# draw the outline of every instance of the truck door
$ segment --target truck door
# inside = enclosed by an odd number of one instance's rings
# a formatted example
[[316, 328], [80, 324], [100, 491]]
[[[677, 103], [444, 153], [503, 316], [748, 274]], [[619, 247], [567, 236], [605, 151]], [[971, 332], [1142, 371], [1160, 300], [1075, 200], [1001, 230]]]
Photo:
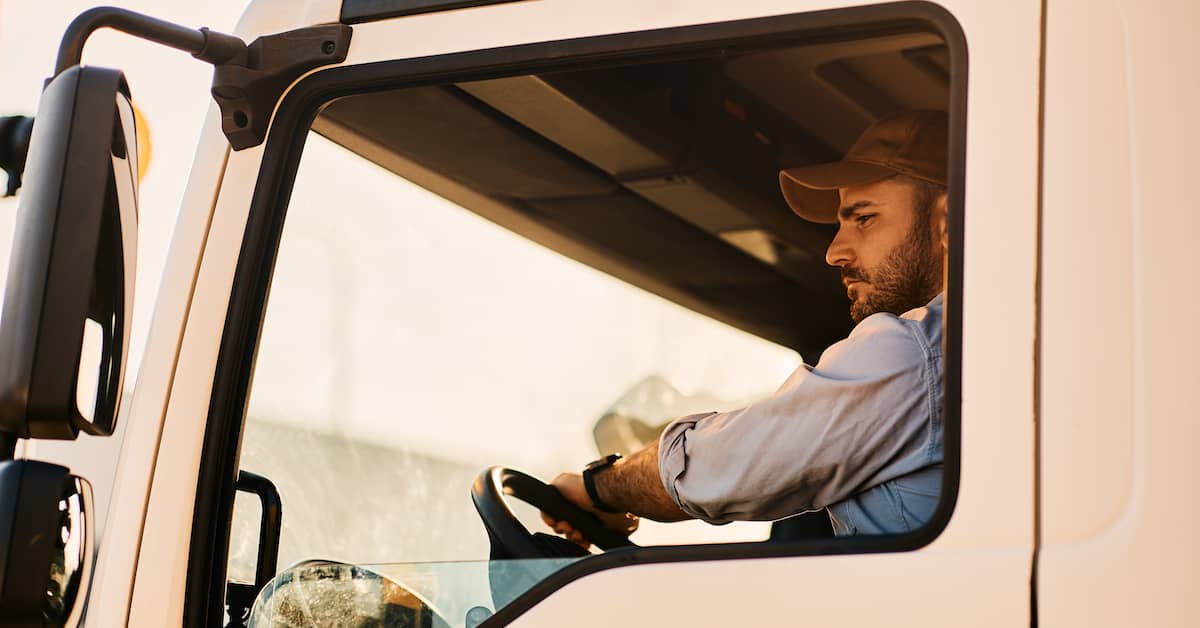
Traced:
[[1188, 143], [1198, 134], [1193, 112], [1199, 96], [1195, 77], [1196, 38], [1183, 35], [1200, 27], [1195, 12], [1165, 2], [1151, 6], [1111, 2], [1085, 5], [1050, 3], [1047, 18], [1046, 148], [1043, 229], [1041, 387], [1040, 414], [1041, 542], [1036, 577], [1039, 613], [1043, 625], [1188, 625], [1196, 623], [1197, 543], [1186, 522], [1192, 507], [1176, 499], [1196, 472], [1197, 459], [1184, 448], [1196, 439], [1196, 351], [1200, 345], [1189, 312], [1195, 312], [1197, 256], [1188, 236], [1195, 227], [1190, 180], [1173, 174], [1197, 160]]
[[[1017, 625], [1029, 622], [1034, 528], [1034, 365], [1040, 4], [955, 1], [854, 6], [841, 2], [512, 2], [412, 14], [400, 4], [345, 1], [289, 13], [268, 2], [252, 5], [237, 34], [245, 38], [338, 19], [354, 27], [347, 61], [301, 78], [280, 102], [265, 144], [232, 152], [222, 143], [215, 111], [207, 124], [166, 277], [194, 286], [188, 295], [164, 296], [158, 310], [181, 326], [152, 335], [145, 364], [169, 364], [169, 382], [145, 378], [162, 395], [161, 434], [155, 456], [136, 462], [154, 473], [127, 620], [136, 625], [209, 625], [226, 620], [226, 591], [255, 567], [256, 514], [235, 500], [238, 471], [259, 473], [279, 488], [283, 511], [278, 588], [307, 567], [312, 578], [369, 572], [375, 602], [434, 615], [452, 625], [709, 625], [828, 624]], [[931, 521], [900, 534], [770, 539], [766, 526], [648, 526], [637, 547], [504, 570], [512, 595], [497, 594], [496, 565], [468, 504], [471, 478], [486, 465], [519, 465], [544, 477], [594, 456], [593, 422], [621, 414], [630, 433], [693, 407], [750, 402], [850, 330], [841, 287], [823, 259], [832, 232], [798, 223], [775, 188], [779, 168], [837, 159], [868, 124], [902, 108], [949, 111], [949, 247], [941, 414], [945, 454], [938, 508]]]

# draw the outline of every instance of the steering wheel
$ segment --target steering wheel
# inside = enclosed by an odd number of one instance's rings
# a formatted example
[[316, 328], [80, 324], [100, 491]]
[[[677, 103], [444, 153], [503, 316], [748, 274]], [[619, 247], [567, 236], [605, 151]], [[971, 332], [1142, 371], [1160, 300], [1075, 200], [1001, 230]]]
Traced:
[[504, 496], [509, 495], [536, 507], [557, 519], [567, 521], [593, 544], [605, 550], [636, 545], [629, 538], [605, 526], [597, 517], [567, 500], [553, 487], [530, 475], [500, 466], [494, 466], [486, 469], [477, 476], [472, 487], [472, 500], [493, 542], [493, 558], [545, 558], [554, 556], [542, 542], [522, 524], [509, 506]]

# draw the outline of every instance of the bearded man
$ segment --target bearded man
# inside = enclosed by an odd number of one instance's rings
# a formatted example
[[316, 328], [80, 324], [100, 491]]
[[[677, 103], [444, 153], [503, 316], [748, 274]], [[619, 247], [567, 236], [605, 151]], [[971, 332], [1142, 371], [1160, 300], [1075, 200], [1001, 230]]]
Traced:
[[[947, 241], [946, 155], [948, 119], [943, 112], [915, 111], [890, 116], [867, 128], [841, 161], [781, 171], [780, 180], [784, 199], [801, 218], [840, 226], [827, 251], [826, 262], [841, 269], [855, 326], [847, 338], [827, 348], [815, 366], [801, 365], [771, 397], [737, 411], [691, 415], [670, 422], [656, 442], [624, 459], [614, 455], [588, 465], [582, 474], [564, 473], [551, 482], [568, 500], [596, 514], [608, 527], [630, 533], [641, 516], [664, 522], [696, 518], [717, 524], [734, 520], [776, 520], [807, 511], [826, 509], [836, 535], [900, 533], [915, 529], [930, 519], [938, 502], [942, 477], [943, 273]], [[546, 524], [585, 547], [588, 542], [568, 523], [543, 514]]]

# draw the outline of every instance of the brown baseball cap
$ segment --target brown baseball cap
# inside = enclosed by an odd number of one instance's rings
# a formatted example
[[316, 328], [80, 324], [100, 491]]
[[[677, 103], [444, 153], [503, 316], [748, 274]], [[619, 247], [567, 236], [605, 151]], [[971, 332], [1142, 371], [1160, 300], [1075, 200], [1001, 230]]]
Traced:
[[946, 186], [948, 126], [948, 115], [942, 111], [920, 110], [898, 113], [885, 117], [867, 128], [840, 161], [781, 170], [779, 178], [783, 196], [793, 211], [806, 220], [821, 223], [837, 223], [837, 212], [840, 200], [838, 188], [870, 183], [901, 174]]

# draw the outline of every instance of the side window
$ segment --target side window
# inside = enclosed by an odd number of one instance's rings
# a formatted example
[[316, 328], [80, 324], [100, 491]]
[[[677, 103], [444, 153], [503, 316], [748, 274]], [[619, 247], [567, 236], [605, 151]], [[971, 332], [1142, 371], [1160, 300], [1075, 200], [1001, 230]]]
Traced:
[[[285, 505], [280, 554], [281, 565], [316, 556], [361, 563], [485, 559], [489, 544], [467, 495], [475, 476], [488, 465], [505, 464], [547, 479], [608, 452], [638, 449], [662, 423], [681, 415], [716, 409], [733, 409], [768, 395], [801, 361], [797, 353], [691, 311], [526, 240], [314, 134], [308, 140], [281, 243], [261, 340], [242, 447], [241, 468], [273, 479]], [[714, 527], [698, 523], [681, 528], [649, 525], [639, 533], [658, 543], [766, 539], [767, 523]], [[244, 534], [233, 537], [255, 540], [256, 515]], [[256, 548], [243, 545], [237, 554], [250, 561]]]
[[[259, 596], [256, 615], [290, 612], [284, 589], [302, 582], [362, 581], [388, 612], [429, 613], [454, 623], [488, 616], [556, 570], [612, 548], [592, 535], [598, 525], [621, 530], [621, 517], [583, 520], [546, 502], [531, 506], [503, 494], [544, 498], [546, 487], [511, 470], [548, 482], [614, 452], [626, 458], [554, 484], [569, 505], [612, 505], [644, 515], [628, 540], [641, 547], [907, 533], [931, 521], [943, 485], [941, 313], [947, 173], [948, 51], [935, 34], [889, 30], [879, 34], [641, 64], [393, 89], [344, 97], [327, 104], [309, 131], [286, 216], [264, 319], [241, 445], [240, 468], [271, 480], [283, 505], [278, 579]], [[228, 571], [232, 580], [252, 581], [258, 545], [258, 508], [237, 498]], [[658, 488], [634, 495], [619, 480], [639, 465]], [[581, 533], [597, 543], [585, 550], [575, 543]]]

